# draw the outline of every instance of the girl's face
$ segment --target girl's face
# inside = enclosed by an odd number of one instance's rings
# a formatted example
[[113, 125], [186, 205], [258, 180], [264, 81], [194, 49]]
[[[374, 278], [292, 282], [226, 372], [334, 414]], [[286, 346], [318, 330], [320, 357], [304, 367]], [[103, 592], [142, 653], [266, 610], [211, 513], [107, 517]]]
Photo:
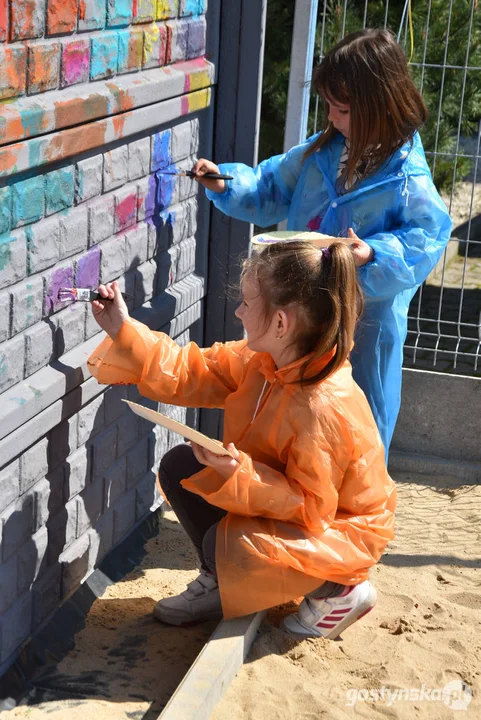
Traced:
[[329, 109], [328, 118], [332, 125], [347, 138], [349, 138], [350, 128], [350, 106], [347, 104], [342, 104], [327, 100], [328, 108]]
[[271, 352], [276, 341], [275, 326], [274, 318], [267, 322], [264, 313], [263, 301], [260, 292], [259, 284], [256, 278], [246, 274], [242, 282], [242, 300], [235, 312], [236, 316], [242, 323], [247, 336], [247, 344], [250, 349], [259, 352]]

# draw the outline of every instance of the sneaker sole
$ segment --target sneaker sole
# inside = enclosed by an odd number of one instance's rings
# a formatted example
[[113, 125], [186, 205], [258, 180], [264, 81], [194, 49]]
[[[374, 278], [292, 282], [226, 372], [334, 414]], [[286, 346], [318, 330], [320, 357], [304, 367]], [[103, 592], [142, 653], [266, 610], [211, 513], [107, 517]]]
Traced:
[[319, 637], [326, 639], [334, 640], [344, 631], [367, 614], [374, 608], [377, 598], [377, 592], [371, 584], [368, 595], [361, 604], [350, 613], [334, 628], [326, 635], [314, 632], [313, 628], [309, 628], [300, 623], [297, 617], [289, 616], [289, 624], [286, 623], [286, 617], [281, 624], [281, 628], [291, 635], [298, 638]]
[[222, 619], [222, 613], [216, 612], [211, 613], [200, 618], [186, 619], [173, 616], [168, 613], [162, 612], [154, 608], [153, 613], [153, 617], [158, 621], [165, 625], [181, 627], [189, 627], [211, 620]]

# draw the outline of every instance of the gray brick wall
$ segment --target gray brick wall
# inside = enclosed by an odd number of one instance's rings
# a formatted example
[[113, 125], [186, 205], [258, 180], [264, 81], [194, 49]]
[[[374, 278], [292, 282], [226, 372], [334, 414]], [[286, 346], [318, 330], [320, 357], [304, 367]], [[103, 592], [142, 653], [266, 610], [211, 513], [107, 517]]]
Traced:
[[[74, 591], [85, 576], [159, 503], [154, 474], [161, 456], [181, 439], [133, 415], [121, 399], [128, 398], [143, 402], [135, 387], [101, 387], [89, 376], [85, 361], [102, 338], [87, 305], [65, 305], [58, 301], [59, 286], [93, 286], [116, 279], [132, 297], [130, 308], [135, 317], [178, 338], [179, 343], [202, 339], [202, 314], [208, 222], [207, 203], [191, 179], [156, 175], [157, 170], [172, 165], [188, 169], [199, 155], [210, 155], [214, 112], [208, 103], [189, 106], [189, 83], [176, 81], [158, 100], [185, 97], [165, 116], [152, 112], [150, 128], [143, 121], [121, 136], [106, 133], [105, 141], [88, 150], [46, 160], [31, 150], [32, 164], [24, 171], [11, 170], [0, 194], [0, 676], [16, 657], [21, 647]], [[104, 31], [89, 0], [78, 29], [100, 31], [86, 36], [32, 40], [26, 58], [20, 53], [16, 61], [26, 75], [16, 90], [60, 96], [66, 85], [71, 98], [77, 83], [96, 82], [112, 74], [156, 68], [168, 57], [172, 65], [205, 54], [206, 17], [189, 17], [185, 4], [165, 3], [165, 16], [154, 18], [160, 31], [156, 39], [149, 29], [153, 19], [135, 16], [133, 28]], [[108, 40], [117, 50], [117, 63], [95, 71], [94, 56]], [[90, 65], [75, 77], [66, 70], [69, 56], [90, 53]], [[185, 421], [186, 410], [167, 406], [163, 411]], [[148, 87], [141, 106], [151, 103]], [[150, 43], [149, 57], [145, 57], [145, 37]], [[39, 64], [45, 68], [43, 74], [33, 72]], [[123, 42], [129, 55], [120, 57]]]

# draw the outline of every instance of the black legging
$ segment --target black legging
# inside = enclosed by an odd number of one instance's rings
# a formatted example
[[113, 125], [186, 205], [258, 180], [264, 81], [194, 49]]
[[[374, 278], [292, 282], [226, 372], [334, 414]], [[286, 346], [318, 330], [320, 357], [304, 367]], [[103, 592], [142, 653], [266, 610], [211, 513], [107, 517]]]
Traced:
[[[180, 482], [206, 467], [197, 461], [190, 445], [182, 444], [173, 448], [164, 455], [161, 461], [159, 469], [159, 478], [162, 489], [168, 501], [184, 529], [191, 540], [199, 556], [202, 569], [210, 572], [216, 576], [215, 554], [217, 525], [227, 512], [210, 504], [199, 496], [183, 488]], [[346, 586], [327, 581], [309, 595], [319, 598], [326, 598], [339, 595]]]

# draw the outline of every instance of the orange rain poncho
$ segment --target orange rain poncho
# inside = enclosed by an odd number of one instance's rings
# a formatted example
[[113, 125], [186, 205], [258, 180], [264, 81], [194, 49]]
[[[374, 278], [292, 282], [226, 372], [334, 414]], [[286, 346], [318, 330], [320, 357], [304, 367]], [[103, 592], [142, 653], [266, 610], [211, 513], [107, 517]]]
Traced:
[[[369, 567], [378, 561], [388, 541], [393, 538], [395, 487], [386, 470], [382, 443], [366, 398], [353, 380], [348, 361], [338, 371], [319, 384], [303, 386], [295, 382], [305, 358], [277, 370], [270, 355], [249, 350], [245, 341], [217, 344], [203, 350], [193, 343], [181, 348], [165, 334], [154, 332], [131, 318], [124, 323], [115, 340], [105, 339], [89, 358], [89, 369], [101, 384], [137, 384], [141, 395], [167, 403], [190, 407], [225, 408], [224, 443], [233, 442], [242, 455], [238, 469], [226, 480], [209, 467], [182, 482], [182, 486], [228, 512], [217, 529], [216, 561], [224, 618], [236, 617], [286, 602], [316, 589], [325, 580], [354, 585], [366, 579]], [[315, 361], [311, 373], [319, 371], [331, 354]]]

